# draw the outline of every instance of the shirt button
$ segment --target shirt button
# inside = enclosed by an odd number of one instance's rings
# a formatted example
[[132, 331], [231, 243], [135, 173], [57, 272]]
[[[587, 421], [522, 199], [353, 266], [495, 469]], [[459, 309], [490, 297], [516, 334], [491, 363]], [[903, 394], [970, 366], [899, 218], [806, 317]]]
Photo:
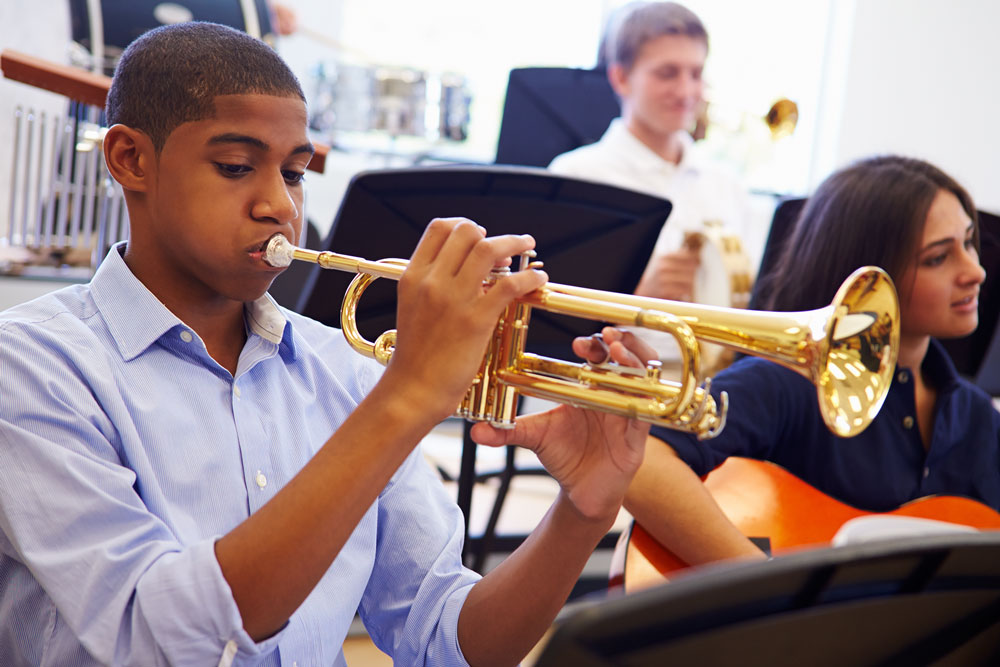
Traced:
[[923, 470], [923, 477], [926, 478], [929, 476], [929, 467], [925, 467]]
[[180, 333], [180, 337], [185, 343], [189, 343], [193, 340], [193, 336], [190, 332], [186, 330], [182, 330]]
[[236, 398], [240, 398], [241, 396], [241, 391], [238, 386], [234, 385], [234, 389], [233, 390], [236, 397]]
[[903, 420], [903, 424], [904, 428], [909, 429], [913, 428], [914, 420], [912, 416], [906, 416]]
[[897, 378], [898, 382], [902, 383], [906, 383], [909, 379], [909, 375], [907, 371], [903, 370], [898, 372]]
[[265, 475], [259, 470], [258, 470], [255, 477], [256, 484], [262, 489], [266, 487], [267, 483], [267, 479]]

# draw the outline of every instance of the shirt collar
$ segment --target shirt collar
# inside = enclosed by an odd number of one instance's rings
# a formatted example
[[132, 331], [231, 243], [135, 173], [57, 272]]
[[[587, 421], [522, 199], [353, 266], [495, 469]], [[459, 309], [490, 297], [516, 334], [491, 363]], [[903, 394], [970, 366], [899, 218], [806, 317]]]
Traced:
[[[91, 291], [95, 303], [124, 359], [131, 361], [173, 328], [187, 326], [152, 294], [130, 270], [122, 257], [127, 242], [121, 242], [113, 246], [91, 280]], [[293, 359], [295, 354], [291, 325], [279, 307], [267, 293], [258, 299], [245, 305], [245, 316], [249, 331], [276, 345], [284, 343]]]
[[939, 392], [948, 392], [958, 387], [960, 383], [960, 377], [950, 357], [940, 342], [932, 338], [929, 344], [927, 352], [921, 365], [921, 369], [933, 387], [937, 388]]
[[635, 161], [640, 169], [661, 169], [667, 166], [673, 169], [698, 172], [698, 161], [695, 156], [694, 141], [688, 132], [682, 130], [675, 133], [682, 145], [682, 152], [681, 161], [677, 164], [667, 161], [645, 144], [629, 131], [621, 117], [613, 119], [604, 137], [608, 142], [621, 147], [628, 152], [630, 159]]

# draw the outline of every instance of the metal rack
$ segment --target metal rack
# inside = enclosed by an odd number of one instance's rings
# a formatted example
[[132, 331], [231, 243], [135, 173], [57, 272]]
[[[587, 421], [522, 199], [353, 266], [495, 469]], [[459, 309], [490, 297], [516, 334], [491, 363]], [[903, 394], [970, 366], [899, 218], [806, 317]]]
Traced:
[[[68, 101], [66, 114], [49, 114], [24, 106], [17, 107], [14, 114], [13, 161], [10, 183], [10, 204], [6, 220], [0, 216], [0, 274], [53, 275], [88, 278], [114, 243], [128, 238], [128, 218], [121, 188], [111, 177], [104, 162], [102, 145], [105, 133], [103, 107], [111, 81], [110, 77], [70, 66], [62, 65], [11, 50], [4, 50], [0, 55], [0, 65], [6, 78], [65, 96]], [[329, 147], [315, 144], [315, 152], [307, 168], [322, 174]]]
[[5, 221], [1, 220], [0, 255], [0, 270], [6, 273], [39, 272], [92, 272], [112, 244], [128, 237], [128, 221], [120, 186], [110, 177], [103, 159], [102, 146], [106, 129], [100, 122], [100, 109], [75, 101], [70, 101], [66, 115], [56, 115], [21, 106], [16, 107], [12, 121], [14, 125], [9, 215]]
[[102, 146], [105, 129], [102, 124], [102, 108], [109, 82], [108, 78], [5, 50], [0, 57], [0, 65], [8, 78], [64, 95], [68, 98], [65, 113], [45, 112], [23, 105], [15, 107], [13, 119], [10, 203], [6, 218], [0, 218], [0, 273], [10, 274], [90, 276], [112, 244], [128, 237], [128, 221], [120, 186], [110, 177], [103, 159]]

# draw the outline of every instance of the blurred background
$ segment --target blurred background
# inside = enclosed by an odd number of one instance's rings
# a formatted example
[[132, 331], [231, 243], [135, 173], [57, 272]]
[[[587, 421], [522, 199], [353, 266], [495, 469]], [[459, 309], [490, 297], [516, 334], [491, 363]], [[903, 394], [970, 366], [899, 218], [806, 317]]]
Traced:
[[[739, 174], [762, 199], [758, 236], [765, 237], [775, 195], [803, 195], [834, 169], [855, 158], [881, 152], [899, 152], [933, 161], [968, 187], [980, 208], [1000, 212], [998, 188], [1000, 128], [994, 118], [1000, 95], [994, 74], [1000, 62], [992, 33], [1000, 21], [1000, 4], [987, 0], [810, 0], [757, 0], [691, 0], [685, 3], [701, 17], [711, 36], [706, 72], [709, 105], [704, 147]], [[619, 0], [506, 0], [502, 3], [432, 0], [416, 3], [399, 0], [285, 0], [278, 8], [290, 11], [294, 23], [282, 26], [275, 16], [259, 16], [269, 39], [298, 74], [309, 98], [315, 140], [333, 146], [324, 173], [308, 175], [308, 215], [322, 235], [329, 228], [351, 175], [363, 169], [448, 162], [492, 163], [495, 159], [509, 72], [512, 68], [544, 66], [591, 68], [595, 63], [602, 25]], [[73, 14], [102, 8], [99, 0], [38, 0], [28, 5], [7, 0], [0, 7], [0, 48], [15, 49], [62, 63], [88, 64], [87, 28]], [[3, 79], [0, 83], [0, 231], [10, 228], [13, 192], [22, 190], [12, 174], [16, 106], [64, 114], [65, 98]], [[774, 138], [762, 119], [774, 102], [784, 97], [797, 103], [799, 122], [791, 134]], [[184, 3], [159, 3], [159, 19], [184, 19]], [[220, 17], [235, 13], [237, 5], [264, 7], [264, 2], [216, 1]], [[109, 40], [122, 28], [106, 1], [104, 33]]]

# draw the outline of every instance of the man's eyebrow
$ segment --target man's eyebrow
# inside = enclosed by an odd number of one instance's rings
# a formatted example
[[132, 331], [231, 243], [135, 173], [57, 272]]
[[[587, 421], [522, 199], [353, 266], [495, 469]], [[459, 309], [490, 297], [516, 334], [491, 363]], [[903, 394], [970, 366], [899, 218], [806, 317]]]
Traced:
[[258, 148], [265, 151], [270, 150], [270, 145], [258, 138], [252, 136], [235, 133], [223, 133], [225, 134], [215, 135], [208, 140], [209, 145], [233, 143], [246, 144]]
[[[268, 143], [256, 137], [235, 133], [225, 133], [211, 137], [208, 141], [208, 144], [212, 145], [233, 143], [249, 145], [264, 151], [269, 151], [271, 147]], [[295, 147], [290, 153], [295, 154], [306, 153], [312, 156], [315, 152], [315, 147], [310, 143], [306, 143]]]

